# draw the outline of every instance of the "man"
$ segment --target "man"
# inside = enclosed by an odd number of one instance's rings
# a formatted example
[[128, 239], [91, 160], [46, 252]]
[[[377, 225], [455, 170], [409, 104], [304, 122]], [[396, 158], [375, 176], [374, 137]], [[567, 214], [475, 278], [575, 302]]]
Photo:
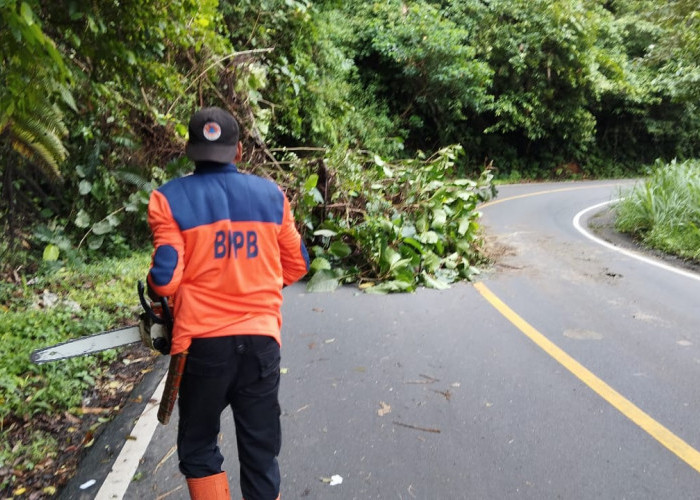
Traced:
[[278, 393], [280, 374], [280, 341], [282, 288], [302, 278], [309, 269], [308, 254], [296, 228], [288, 200], [276, 184], [268, 180], [239, 172], [235, 164], [243, 156], [238, 124], [231, 114], [217, 107], [199, 110], [191, 117], [186, 154], [195, 164], [194, 174], [170, 181], [152, 193], [148, 210], [148, 221], [153, 233], [154, 252], [147, 280], [150, 294], [171, 298], [174, 319], [171, 354], [187, 356], [179, 394], [179, 423], [177, 440], [180, 471], [185, 475], [191, 498], [195, 500], [229, 499], [228, 480], [221, 468], [223, 458], [217, 444], [221, 414], [228, 405], [233, 410], [240, 466], [241, 490], [245, 500], [272, 500], [280, 497], [280, 476], [277, 458], [281, 445], [280, 412]]

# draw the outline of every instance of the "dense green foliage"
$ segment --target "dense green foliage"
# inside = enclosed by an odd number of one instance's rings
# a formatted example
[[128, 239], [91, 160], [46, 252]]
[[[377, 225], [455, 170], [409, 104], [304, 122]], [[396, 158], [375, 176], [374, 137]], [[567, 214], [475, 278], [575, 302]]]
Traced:
[[[455, 145], [462, 150], [451, 175], [478, 178], [488, 165], [498, 177], [632, 174], [655, 159], [692, 158], [698, 154], [700, 123], [697, 87], [700, 53], [697, 7], [689, 0], [661, 4], [647, 0], [619, 0], [612, 2], [493, 0], [436, 0], [365, 2], [290, 0], [106, 2], [92, 3], [1, 0], [0, 15], [10, 29], [1, 31], [0, 142], [0, 218], [8, 238], [0, 244], [6, 268], [32, 268], [33, 261], [124, 254], [148, 241], [144, 212], [149, 192], [155, 186], [189, 168], [182, 155], [188, 115], [202, 104], [217, 104], [232, 110], [243, 124], [246, 157], [243, 167], [277, 178], [293, 199], [307, 180], [304, 162], [323, 161], [333, 172], [347, 168], [337, 151], [380, 156], [386, 162], [414, 161]], [[327, 223], [322, 218], [312, 221], [313, 228]]]
[[461, 148], [445, 148], [431, 157], [389, 162], [379, 157], [355, 152], [338, 151], [328, 159], [333, 168], [317, 162], [303, 163], [297, 171], [303, 172], [304, 184], [298, 188], [297, 214], [313, 257], [308, 288], [313, 291], [328, 291], [345, 282], [360, 282], [363, 289], [376, 293], [414, 290], [417, 285], [444, 289], [454, 281], [470, 278], [476, 271], [474, 265], [485, 261], [479, 252], [477, 203], [492, 198], [491, 174], [486, 170], [477, 181], [456, 177], [456, 166]]
[[[143, 277], [143, 269], [148, 264], [149, 254], [142, 252], [130, 258], [108, 259], [92, 265], [58, 269], [19, 284], [0, 283], [0, 341], [4, 347], [0, 373], [0, 468], [30, 469], [36, 464], [62, 448], [61, 440], [68, 436], [52, 436], [37, 426], [31, 427], [23, 442], [17, 442], [8, 438], [14, 428], [32, 420], [36, 414], [61, 415], [66, 411], [79, 416], [84, 405], [83, 396], [104, 375], [106, 363], [116, 358], [116, 351], [108, 351], [99, 355], [74, 358], [58, 364], [33, 365], [28, 354], [35, 349], [127, 323], [133, 323], [139, 310], [136, 291], [136, 282]], [[0, 484], [0, 491], [5, 492], [9, 484]]]
[[[159, 168], [178, 156], [185, 131], [171, 113], [184, 94], [191, 109], [196, 93], [186, 93], [187, 87], [207, 88], [207, 80], [201, 66], [210, 64], [210, 45], [223, 53], [227, 48], [226, 41], [210, 29], [218, 18], [215, 1], [201, 2], [102, 2], [88, 6], [80, 2], [54, 3], [0, 1], [0, 13], [15, 29], [0, 32], [0, 43], [3, 47], [1, 98], [4, 114], [0, 124], [3, 140], [0, 144], [3, 202], [0, 212], [9, 240], [2, 244], [36, 248], [41, 256], [48, 243], [54, 245], [48, 255], [53, 256], [59, 248], [67, 258], [75, 248], [98, 249], [104, 245], [116, 254], [144, 238], [143, 207], [151, 181], [160, 182], [168, 175]], [[42, 146], [64, 134], [62, 149]], [[48, 150], [38, 158], [31, 152]], [[38, 28], [38, 17], [43, 20], [43, 31]], [[31, 128], [32, 119], [40, 124]], [[25, 130], [37, 131], [32, 137]], [[35, 51], [37, 45], [46, 49]], [[52, 169], [46, 176], [47, 165]]]
[[628, 233], [648, 246], [685, 259], [700, 262], [700, 163], [696, 160], [679, 163], [674, 161], [670, 164], [659, 163], [649, 178], [634, 187], [617, 206], [618, 215], [616, 225], [619, 230]]
[[[466, 164], [470, 169], [490, 160], [502, 175], [516, 170], [527, 177], [546, 177], [566, 171], [591, 175], [621, 175], [657, 158], [690, 157], [698, 155], [697, 91], [690, 91], [698, 75], [697, 7], [688, 2], [673, 2], [670, 6], [638, 1], [603, 2], [555, 1], [428, 1], [404, 3], [397, 0], [346, 5], [344, 16], [354, 20], [353, 29], [342, 41], [347, 54], [354, 61], [363, 89], [384, 105], [408, 151], [419, 149], [431, 151], [458, 142], [466, 151]], [[679, 24], [689, 27], [677, 36]]]

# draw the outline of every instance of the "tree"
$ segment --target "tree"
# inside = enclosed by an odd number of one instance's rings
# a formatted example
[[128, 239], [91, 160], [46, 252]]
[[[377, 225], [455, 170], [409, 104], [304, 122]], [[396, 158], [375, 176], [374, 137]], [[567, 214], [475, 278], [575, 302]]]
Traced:
[[585, 156], [594, 146], [596, 127], [595, 104], [606, 91], [624, 87], [626, 76], [623, 71], [624, 57], [615, 47], [615, 32], [610, 28], [614, 18], [596, 2], [583, 3], [575, 0], [538, 1], [514, 1], [496, 0], [488, 3], [488, 11], [483, 13], [475, 37], [480, 54], [494, 71], [492, 93], [494, 100], [488, 110], [485, 134], [498, 134], [520, 156], [537, 160], [547, 160], [553, 166], [560, 163], [585, 161]]
[[635, 163], [652, 163], [655, 159], [692, 158], [700, 153], [700, 116], [698, 112], [700, 71], [700, 13], [695, 2], [683, 0], [662, 3], [645, 0], [617, 0], [609, 4], [627, 60], [626, 69], [630, 75], [630, 91], [605, 96], [596, 112], [599, 121], [598, 146], [604, 156]]
[[355, 61], [365, 88], [372, 92], [376, 99], [387, 103], [389, 111], [398, 118], [401, 127], [406, 130], [409, 148], [431, 150], [460, 141], [464, 129], [470, 118], [482, 111], [489, 102], [487, 90], [491, 83], [492, 73], [487, 65], [479, 59], [469, 31], [444, 15], [434, 6], [426, 2], [413, 2], [409, 4], [395, 0], [390, 2], [374, 2], [352, 7], [356, 32]]

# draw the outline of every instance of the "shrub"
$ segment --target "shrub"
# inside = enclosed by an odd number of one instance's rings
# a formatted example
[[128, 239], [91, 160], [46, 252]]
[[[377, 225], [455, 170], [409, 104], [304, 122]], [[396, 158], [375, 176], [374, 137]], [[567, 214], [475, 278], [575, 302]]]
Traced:
[[633, 188], [619, 205], [616, 225], [619, 230], [629, 233], [650, 247], [688, 259], [700, 261], [700, 160], [680, 162], [674, 161], [668, 164], [657, 163], [650, 177]]

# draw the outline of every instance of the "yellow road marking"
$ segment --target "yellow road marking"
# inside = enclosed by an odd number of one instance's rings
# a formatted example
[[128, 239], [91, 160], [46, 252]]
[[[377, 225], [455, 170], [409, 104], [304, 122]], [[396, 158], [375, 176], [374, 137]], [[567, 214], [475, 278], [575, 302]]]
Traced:
[[700, 473], [700, 453], [695, 449], [647, 414], [582, 365], [529, 324], [503, 302], [482, 282], [478, 282], [473, 285], [479, 293], [496, 309], [533, 342], [615, 408], [695, 470]]
[[523, 194], [495, 200], [487, 202], [479, 206], [480, 209], [507, 201], [524, 198], [553, 193], [594, 188], [602, 188], [620, 185], [615, 183], [609, 183], [607, 184], [600, 184], [553, 189]]

